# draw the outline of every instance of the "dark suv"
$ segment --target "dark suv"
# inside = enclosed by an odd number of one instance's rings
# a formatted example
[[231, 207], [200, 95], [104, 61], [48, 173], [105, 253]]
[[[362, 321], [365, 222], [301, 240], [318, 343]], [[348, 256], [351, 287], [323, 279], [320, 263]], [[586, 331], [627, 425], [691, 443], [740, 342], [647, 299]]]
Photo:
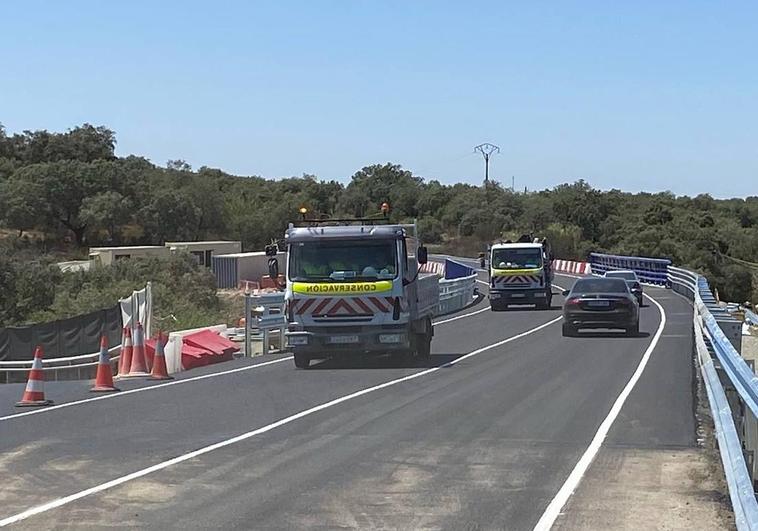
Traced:
[[635, 272], [630, 270], [619, 270], [615, 271], [609, 271], [605, 273], [605, 277], [610, 278], [623, 278], [627, 283], [631, 292], [637, 299], [639, 306], [643, 307], [643, 289]]

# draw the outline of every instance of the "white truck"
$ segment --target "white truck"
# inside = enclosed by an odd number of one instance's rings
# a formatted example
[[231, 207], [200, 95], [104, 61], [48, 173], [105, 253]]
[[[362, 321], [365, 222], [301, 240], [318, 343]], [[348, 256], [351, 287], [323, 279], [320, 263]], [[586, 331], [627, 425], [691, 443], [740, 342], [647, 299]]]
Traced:
[[516, 242], [506, 241], [491, 245], [489, 252], [489, 291], [490, 305], [493, 310], [504, 308], [512, 304], [533, 304], [539, 309], [547, 309], [551, 307], [553, 274], [552, 267], [552, 252], [547, 240], [532, 239], [530, 235], [524, 235]]
[[415, 225], [374, 225], [364, 220], [352, 220], [341, 225], [334, 222], [309, 222], [299, 228], [291, 224], [285, 235], [287, 251], [285, 306], [288, 324], [286, 335], [288, 348], [293, 352], [296, 368], [307, 368], [312, 360], [344, 355], [391, 353], [404, 356], [410, 354], [425, 358], [430, 356], [433, 333], [432, 317], [439, 303], [438, 275], [419, 273], [419, 266], [427, 262], [426, 249], [418, 244]]

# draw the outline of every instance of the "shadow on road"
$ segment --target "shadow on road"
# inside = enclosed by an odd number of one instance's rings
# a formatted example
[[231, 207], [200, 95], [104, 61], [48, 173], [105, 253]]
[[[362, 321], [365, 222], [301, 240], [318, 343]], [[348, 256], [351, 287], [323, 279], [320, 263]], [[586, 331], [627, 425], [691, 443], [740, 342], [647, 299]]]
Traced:
[[631, 334], [627, 335], [624, 331], [579, 331], [575, 337], [582, 338], [628, 338], [626, 339], [645, 338], [650, 337], [650, 333], [646, 332], [640, 332], [636, 334]]
[[400, 369], [415, 368], [424, 369], [444, 366], [464, 354], [434, 354], [427, 360], [409, 356], [394, 356], [390, 355], [378, 356], [348, 356], [338, 357], [322, 360], [312, 360], [309, 370], [343, 370], [358, 369], [362, 370], [369, 369]]
[[520, 311], [529, 312], [540, 311], [561, 310], [563, 306], [556, 305], [554, 304], [549, 307], [542, 309], [538, 309], [533, 305], [526, 305], [528, 304], [519, 305], [510, 305], [506, 307], [500, 306], [501, 307], [496, 307], [491, 311], [496, 312], [515, 312]]

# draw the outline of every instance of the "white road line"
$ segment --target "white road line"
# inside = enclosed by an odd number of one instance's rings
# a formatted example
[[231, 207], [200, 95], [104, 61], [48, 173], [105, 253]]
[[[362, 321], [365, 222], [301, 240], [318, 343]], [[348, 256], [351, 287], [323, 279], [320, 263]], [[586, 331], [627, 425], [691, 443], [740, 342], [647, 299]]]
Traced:
[[[181, 379], [161, 384], [132, 389], [113, 394], [101, 395], [89, 398], [60, 404], [39, 409], [35, 409], [0, 417], [0, 422], [33, 415], [40, 414], [64, 408], [79, 405], [96, 401], [118, 398], [132, 394], [178, 385], [249, 370], [286, 361], [292, 360], [292, 355], [279, 359], [224, 371], [215, 372], [199, 376]], [[485, 311], [489, 311], [489, 308], [479, 310], [434, 323], [432, 323], [436, 326], [476, 315]]]
[[661, 319], [659, 326], [651, 342], [643, 355], [637, 368], [613, 404], [608, 414], [601, 424], [589, 445], [558, 492], [548, 506], [535, 526], [533, 531], [546, 531], [550, 530], [565, 504], [577, 488], [600, 448], [615, 420], [618, 416], [626, 400], [641, 377], [646, 366], [663, 332], [666, 322], [666, 313], [663, 307], [653, 298], [646, 294], [644, 295], [657, 306], [660, 313]]
[[85, 399], [63, 403], [39, 409], [31, 410], [20, 413], [0, 417], [0, 421], [8, 420], [31, 415], [44, 413], [68, 407], [96, 401], [117, 398], [137, 393], [171, 386], [178, 385], [211, 378], [254, 369], [291, 360], [293, 360], [292, 355], [274, 360], [238, 368], [206, 374], [189, 378], [181, 379], [146, 387], [132, 389], [113, 394], [101, 395]]
[[[182, 455], [84, 490], [68, 496], [62, 497], [0, 520], [0, 528], [26, 519], [33, 516], [68, 504], [91, 495], [96, 494], [208, 453], [249, 439], [318, 412], [364, 395], [437, 372], [444, 366], [429, 369], [358, 391], [338, 398], [292, 415], [270, 424]], [[543, 329], [561, 320], [561, 316], [521, 333], [471, 352], [448, 363], [443, 367], [449, 367], [474, 356], [501, 346]]]
[[485, 312], [490, 311], [489, 306], [484, 308], [480, 309], [470, 313], [457, 316], [447, 319], [433, 323], [435, 326], [438, 325], [444, 324], [472, 316]]

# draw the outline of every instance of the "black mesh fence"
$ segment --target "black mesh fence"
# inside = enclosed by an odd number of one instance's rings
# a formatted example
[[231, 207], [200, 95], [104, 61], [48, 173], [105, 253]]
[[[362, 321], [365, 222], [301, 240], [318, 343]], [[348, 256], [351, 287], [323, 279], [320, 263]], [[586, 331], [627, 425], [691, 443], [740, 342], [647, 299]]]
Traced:
[[46, 359], [74, 356], [98, 352], [102, 333], [106, 335], [111, 346], [119, 344], [121, 340], [122, 323], [119, 305], [113, 307], [62, 320], [26, 326], [0, 328], [0, 361], [19, 361], [32, 360], [35, 346], [42, 345]]

